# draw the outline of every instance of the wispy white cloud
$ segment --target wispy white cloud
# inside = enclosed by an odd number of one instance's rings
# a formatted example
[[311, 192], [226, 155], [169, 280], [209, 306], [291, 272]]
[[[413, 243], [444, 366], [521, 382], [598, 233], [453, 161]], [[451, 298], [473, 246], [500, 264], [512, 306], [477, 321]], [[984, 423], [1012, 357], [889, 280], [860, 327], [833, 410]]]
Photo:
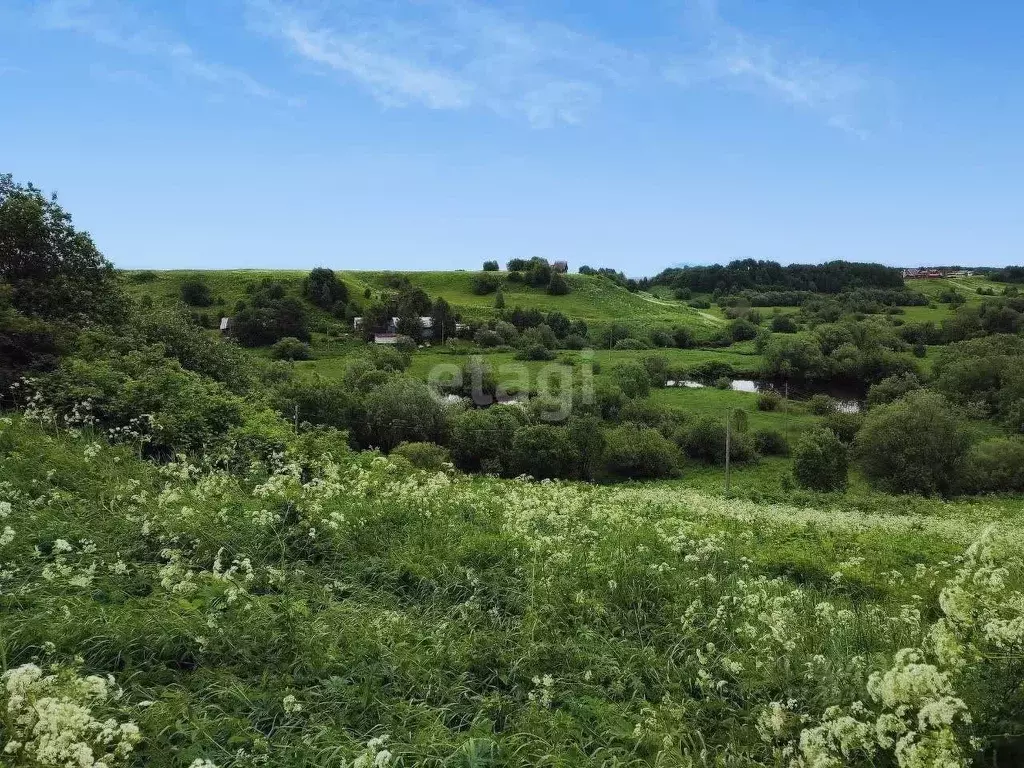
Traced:
[[100, 44], [133, 54], [159, 60], [174, 71], [222, 90], [234, 90], [257, 98], [276, 99], [281, 97], [272, 89], [265, 86], [242, 70], [205, 59], [186, 43], [176, 39], [158, 26], [141, 16], [134, 7], [118, 0], [50, 0], [37, 8], [36, 17], [41, 26], [50, 30], [71, 32], [85, 36]]
[[322, 9], [299, 5], [298, 0], [247, 0], [252, 28], [282, 41], [288, 49], [308, 62], [366, 88], [382, 105], [395, 106], [418, 104], [434, 109], [454, 110], [480, 106], [502, 114], [521, 114], [533, 125], [579, 122], [600, 100], [605, 90], [629, 78], [640, 57], [560, 25], [514, 18], [471, 0], [423, 0], [417, 3], [395, 3], [384, 0], [353, 0], [344, 4], [343, 13], [325, 14]]
[[726, 22], [720, 14], [716, 0], [696, 0], [688, 5], [687, 21], [692, 33], [701, 41], [700, 50], [694, 55], [673, 61], [664, 68], [665, 79], [685, 87], [715, 83], [762, 92], [821, 115], [829, 125], [862, 138], [866, 137], [867, 132], [856, 124], [865, 101], [871, 96], [873, 84], [864, 67], [850, 65], [795, 51], [783, 43], [758, 37]]

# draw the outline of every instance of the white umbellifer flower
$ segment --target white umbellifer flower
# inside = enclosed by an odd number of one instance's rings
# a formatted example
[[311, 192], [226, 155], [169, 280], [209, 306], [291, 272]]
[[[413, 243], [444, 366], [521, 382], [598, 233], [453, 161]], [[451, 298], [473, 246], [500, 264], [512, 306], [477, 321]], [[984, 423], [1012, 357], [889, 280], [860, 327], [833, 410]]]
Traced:
[[214, 762], [206, 759], [195, 759], [189, 766], [189, 768], [219, 768]]
[[297, 700], [295, 696], [290, 694], [285, 696], [282, 703], [285, 713], [294, 714], [302, 711], [303, 707]]
[[0, 547], [8, 546], [14, 539], [16, 534], [14, 529], [9, 526], [5, 526], [1, 534], [0, 532]]
[[73, 549], [72, 545], [64, 539], [56, 539], [53, 544], [52, 551], [55, 553], [68, 553], [74, 550]]
[[6, 696], [6, 710], [13, 724], [12, 737], [4, 747], [5, 754], [14, 755], [19, 764], [47, 766], [76, 766], [80, 768], [113, 768], [126, 762], [141, 735], [134, 723], [119, 723], [111, 717], [101, 722], [93, 716], [92, 707], [109, 704], [121, 694], [116, 687], [112, 690], [109, 681], [96, 676], [79, 678], [67, 669], [59, 669], [46, 677], [35, 664], [27, 664], [7, 672], [1, 678]]

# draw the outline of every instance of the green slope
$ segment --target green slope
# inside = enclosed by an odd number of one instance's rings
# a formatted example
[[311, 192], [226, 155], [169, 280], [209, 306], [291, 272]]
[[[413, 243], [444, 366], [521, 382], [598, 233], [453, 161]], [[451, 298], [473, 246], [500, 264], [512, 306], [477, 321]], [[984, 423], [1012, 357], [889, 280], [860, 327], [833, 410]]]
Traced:
[[[617, 321], [642, 328], [663, 325], [680, 325], [695, 328], [715, 327], [720, 321], [680, 303], [632, 293], [604, 278], [596, 276], [568, 275], [573, 292], [564, 296], [552, 296], [543, 289], [506, 281], [503, 289], [508, 310], [516, 306], [548, 312], [558, 310], [573, 319], [582, 319], [597, 328]], [[246, 299], [246, 287], [251, 283], [267, 278], [281, 281], [297, 293], [307, 272], [295, 270], [176, 270], [152, 272], [153, 278], [140, 283], [140, 272], [124, 272], [127, 289], [135, 296], [150, 295], [156, 303], [170, 304], [178, 301], [181, 283], [190, 276], [199, 275], [207, 282], [214, 297], [224, 301], [219, 305], [230, 311], [237, 301]], [[412, 285], [422, 288], [431, 298], [443, 297], [467, 318], [486, 318], [495, 315], [494, 295], [477, 296], [471, 290], [472, 271], [415, 271], [409, 272], [341, 271], [338, 276], [349, 286], [351, 295], [360, 301], [367, 287], [376, 294], [387, 289], [396, 276], [407, 277]]]

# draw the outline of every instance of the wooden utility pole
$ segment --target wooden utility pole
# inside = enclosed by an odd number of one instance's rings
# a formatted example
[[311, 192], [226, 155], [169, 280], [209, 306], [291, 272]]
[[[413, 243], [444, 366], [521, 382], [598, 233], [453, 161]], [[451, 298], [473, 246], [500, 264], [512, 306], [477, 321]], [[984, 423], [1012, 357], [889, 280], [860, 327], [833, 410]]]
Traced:
[[725, 494], [728, 495], [730, 488], [730, 464], [731, 442], [731, 427], [732, 415], [731, 412], [727, 415], [726, 434], [725, 467]]

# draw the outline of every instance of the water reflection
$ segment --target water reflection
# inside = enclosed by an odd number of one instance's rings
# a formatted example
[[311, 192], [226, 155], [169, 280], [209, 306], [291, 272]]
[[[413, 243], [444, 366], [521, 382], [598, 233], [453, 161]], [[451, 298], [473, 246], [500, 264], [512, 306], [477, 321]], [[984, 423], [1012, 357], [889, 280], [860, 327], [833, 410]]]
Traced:
[[[859, 413], [862, 409], [863, 394], [851, 388], [834, 385], [825, 385], [817, 386], [805, 384], [798, 386], [781, 382], [766, 380], [735, 379], [731, 380], [729, 389], [739, 392], [754, 393], [773, 391], [785, 397], [798, 400], [808, 399], [815, 394], [826, 394], [836, 402], [837, 410], [844, 413]], [[710, 385], [694, 380], [668, 380], [666, 387], [704, 388]]]

